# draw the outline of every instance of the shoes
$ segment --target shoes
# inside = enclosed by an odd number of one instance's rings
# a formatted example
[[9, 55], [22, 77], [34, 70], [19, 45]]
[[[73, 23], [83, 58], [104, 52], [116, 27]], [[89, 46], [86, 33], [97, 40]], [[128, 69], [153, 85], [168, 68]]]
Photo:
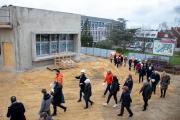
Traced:
[[88, 109], [88, 107], [84, 107], [84, 109]]
[[130, 117], [134, 116], [133, 115], [133, 113], [128, 116]]
[[56, 113], [54, 113], [50, 116], [56, 116]]
[[123, 116], [123, 114], [119, 114], [116, 116]]
[[146, 111], [146, 109], [141, 110], [144, 111]]
[[80, 99], [76, 102], [81, 102], [81, 99]]
[[91, 102], [91, 107], [94, 103], [95, 102]]
[[64, 110], [65, 113], [67, 111], [67, 107], [65, 107]]
[[107, 106], [108, 104], [107, 103], [103, 103], [103, 106]]
[[118, 106], [116, 103], [115, 105], [113, 105], [114, 108]]

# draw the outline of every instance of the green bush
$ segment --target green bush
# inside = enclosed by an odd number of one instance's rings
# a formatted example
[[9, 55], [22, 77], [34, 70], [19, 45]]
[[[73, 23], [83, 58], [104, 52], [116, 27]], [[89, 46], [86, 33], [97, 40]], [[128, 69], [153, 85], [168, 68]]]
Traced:
[[112, 47], [113, 43], [111, 41], [107, 40], [102, 40], [104, 41], [97, 42], [95, 45], [95, 47], [105, 49], [112, 49]]

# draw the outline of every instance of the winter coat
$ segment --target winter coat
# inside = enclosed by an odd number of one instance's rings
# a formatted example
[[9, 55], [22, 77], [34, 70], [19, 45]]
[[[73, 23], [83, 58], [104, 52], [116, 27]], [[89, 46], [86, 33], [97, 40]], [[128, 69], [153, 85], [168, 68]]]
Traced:
[[8, 108], [7, 117], [10, 117], [10, 120], [26, 120], [24, 113], [25, 113], [25, 109], [23, 104], [19, 102], [14, 102], [16, 103], [12, 103], [10, 107]]
[[48, 93], [46, 94], [44, 94], [43, 99], [41, 105], [41, 107], [39, 112], [41, 115], [42, 112], [46, 112], [50, 111], [51, 97]]
[[82, 90], [84, 90], [85, 85], [84, 81], [88, 78], [84, 75], [86, 74], [83, 74], [74, 78], [79, 79], [80, 79], [79, 85]]
[[117, 93], [119, 91], [120, 87], [119, 85], [120, 85], [118, 81], [119, 80], [113, 80], [112, 85], [110, 87], [110, 93], [113, 95]]
[[123, 92], [121, 96], [120, 100], [122, 103], [122, 105], [129, 107], [132, 101], [130, 94], [130, 92], [128, 91], [124, 92]]
[[159, 73], [152, 73], [152, 76], [151, 74], [150, 78], [155, 80], [156, 81], [152, 82], [152, 84], [157, 85], [158, 84], [160, 80], [160, 76]]
[[83, 93], [84, 93], [84, 97], [87, 98], [91, 97], [92, 94], [91, 85], [92, 84], [88, 83], [84, 85], [86, 86], [85, 87]]
[[104, 82], [107, 82], [108, 85], [111, 85], [113, 80], [113, 74], [111, 73], [107, 73], [105, 78]]
[[151, 68], [152, 69], [147, 68], [147, 74], [148, 80], [149, 78], [152, 74], [153, 73], [153, 69]]
[[162, 90], [164, 90], [168, 89], [168, 85], [170, 84], [170, 76], [168, 75], [163, 76], [161, 77], [160, 86]]
[[142, 95], [145, 101], [146, 100], [147, 100], [151, 98], [152, 91], [152, 87], [148, 82], [148, 84], [143, 86], [140, 91], [140, 94], [142, 91]]
[[145, 67], [141, 67], [140, 71], [139, 69], [139, 74], [142, 76], [146, 75], [146, 68]]
[[116, 58], [117, 64], [120, 64], [121, 62], [121, 57], [119, 56], [117, 57]]
[[129, 63], [128, 61], [130, 67], [132, 64], [132, 59], [129, 59]]
[[62, 73], [58, 73], [56, 76], [56, 78], [55, 78], [58, 83], [62, 85], [63, 85], [63, 74]]
[[128, 87], [130, 92], [132, 91], [133, 85], [133, 80], [132, 80], [129, 78], [128, 77], [124, 84], [124, 86], [127, 86]]
[[62, 90], [62, 85], [56, 83], [54, 87], [54, 93], [51, 95], [53, 95], [52, 104], [55, 105], [61, 105], [59, 104], [66, 102], [64, 100], [64, 96]]

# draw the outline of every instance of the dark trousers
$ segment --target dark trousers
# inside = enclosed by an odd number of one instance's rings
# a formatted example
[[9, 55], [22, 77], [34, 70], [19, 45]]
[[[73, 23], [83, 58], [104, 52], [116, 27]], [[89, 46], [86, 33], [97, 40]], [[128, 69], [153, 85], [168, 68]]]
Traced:
[[65, 110], [66, 108], [66, 107], [60, 104], [58, 105], [54, 105], [53, 103], [53, 107], [54, 111], [53, 114], [56, 114], [57, 112], [57, 107], [59, 107]]
[[108, 104], [112, 96], [113, 96], [116, 104], [117, 104], [117, 93], [113, 94], [110, 93], [107, 100], [107, 104]]
[[157, 84], [156, 83], [152, 83], [152, 90], [154, 93], [155, 95], [156, 91], [156, 86]]
[[83, 99], [82, 98], [83, 89], [81, 87], [80, 90], [80, 96], [79, 100]]
[[118, 68], [120, 64], [121, 63], [117, 63], [116, 66]]
[[112, 85], [108, 84], [104, 93], [105, 96], [108, 91], [110, 92], [110, 86]]
[[132, 115], [133, 114], [130, 108], [130, 106], [126, 106], [122, 104], [121, 103], [121, 107], [120, 114], [123, 115], [124, 111], [124, 106], [126, 108], [130, 115]]
[[89, 102], [92, 106], [93, 101], [90, 100], [90, 97], [88, 97], [84, 96], [84, 99], [86, 104], [86, 108], [88, 108], [88, 104]]
[[139, 84], [142, 80], [143, 83], [144, 75], [139, 74]]
[[129, 69], [131, 72], [131, 67], [132, 67], [129, 63]]
[[143, 97], [144, 103], [144, 110], [146, 110], [148, 105], [148, 99], [144, 98]]
[[166, 90], [168, 89], [161, 89], [161, 97], [165, 97], [166, 93]]

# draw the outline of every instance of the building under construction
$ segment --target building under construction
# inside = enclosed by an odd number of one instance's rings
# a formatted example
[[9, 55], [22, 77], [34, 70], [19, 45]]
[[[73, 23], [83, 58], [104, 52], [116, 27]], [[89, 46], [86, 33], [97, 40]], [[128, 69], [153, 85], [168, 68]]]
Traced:
[[55, 54], [59, 54], [65, 56], [68, 52], [68, 56], [78, 61], [80, 58], [80, 29], [81, 31], [80, 24], [81, 19], [80, 15], [76, 14], [67, 13], [52, 11], [37, 9], [28, 8], [13, 6], [4, 7], [0, 8], [0, 69], [7, 69], [19, 71], [29, 69], [34, 66], [38, 66], [47, 65], [53, 63], [53, 59]]

